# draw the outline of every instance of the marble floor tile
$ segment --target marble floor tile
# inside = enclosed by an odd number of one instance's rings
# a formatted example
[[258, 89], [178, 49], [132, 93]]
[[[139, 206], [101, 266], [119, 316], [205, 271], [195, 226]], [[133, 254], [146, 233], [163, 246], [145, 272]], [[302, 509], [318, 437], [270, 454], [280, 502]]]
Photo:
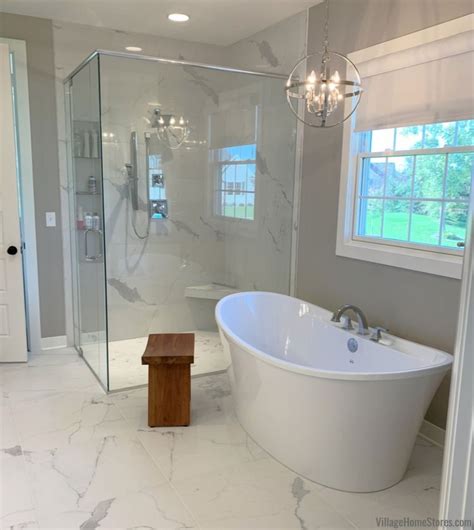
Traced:
[[385, 491], [367, 494], [346, 493], [330, 489], [299, 476], [275, 460], [251, 440], [240, 426], [233, 409], [228, 377], [225, 373], [192, 378], [192, 422], [188, 428], [148, 428], [147, 423], [147, 389], [143, 388], [105, 395], [82, 360], [76, 356], [51, 354], [33, 358], [30, 365], [0, 366], [0, 528], [83, 529], [147, 529], [216, 528], [308, 530], [319, 528], [376, 528], [376, 517], [424, 517], [437, 515], [442, 457], [442, 450], [421, 438], [417, 441], [407, 473], [400, 483]]
[[225, 425], [197, 425], [186, 428], [160, 429], [143, 429], [138, 432], [139, 439], [162, 472], [172, 484], [192, 478], [197, 478], [211, 472], [217, 472], [222, 469], [252, 461], [269, 458], [269, 455], [256, 444], [250, 438], [237, 424], [229, 424]]
[[[118, 497], [111, 501], [106, 514], [100, 522], [100, 527], [107, 528], [141, 528], [146, 529], [150, 528], [161, 529], [197, 529], [198, 527], [190, 512], [186, 509], [174, 490], [167, 483], [159, 486], [145, 488], [138, 492], [126, 496]], [[94, 523], [99, 519], [94, 515], [91, 518]]]
[[350, 522], [333, 510], [318, 494], [319, 486], [305, 480], [270, 458], [259, 460], [225, 468], [214, 473], [210, 473], [175, 483], [175, 487], [185, 503], [196, 517], [202, 528], [263, 528], [280, 529], [353, 528]]
[[398, 519], [405, 517], [420, 519], [438, 516], [438, 511], [443, 453], [442, 449], [422, 439], [418, 438], [407, 472], [401, 482], [392, 487], [380, 492], [358, 494], [343, 492], [324, 487], [319, 494], [337, 511], [342, 514], [354, 524], [360, 528], [365, 528], [369, 529], [377, 527], [376, 517], [387, 517]]
[[[109, 342], [109, 373], [111, 390], [118, 390], [147, 384], [148, 378], [148, 367], [141, 365], [141, 358], [147, 343], [148, 337], [138, 338]], [[191, 368], [191, 372], [193, 376], [218, 372], [227, 369], [230, 364], [230, 360], [222, 347], [218, 332], [193, 330], [195, 337], [195, 361]]]
[[[150, 522], [154, 515], [165, 521], [169, 518], [170, 528], [178, 528], [192, 521], [188, 511], [137, 439], [118, 436], [108, 436], [82, 444], [77, 444], [51, 450], [26, 452], [27, 465], [36, 506], [38, 521], [41, 528], [96, 528], [102, 520], [112, 516], [117, 511], [126, 512], [131, 526], [137, 526], [136, 522], [142, 514], [139, 507], [131, 504], [134, 500], [138, 503], [151, 504], [146, 519]], [[112, 509], [113, 504], [117, 501], [117, 506]]]
[[10, 448], [14, 446], [19, 445], [20, 440], [19, 439], [18, 431], [14, 419], [12, 409], [10, 403], [4, 402], [5, 404], [0, 405], [0, 449]]
[[65, 392], [36, 392], [18, 392], [13, 394], [11, 407], [15, 418], [15, 424], [21, 440], [21, 444], [24, 450], [33, 451], [59, 448], [68, 445], [76, 444], [115, 435], [133, 435], [129, 425], [123, 417], [119, 409], [104, 394], [81, 391]]
[[0, 528], [20, 527], [19, 525], [26, 523], [30, 525], [36, 522], [36, 515], [34, 509], [34, 504], [24, 457], [20, 445], [10, 447], [0, 450]]
[[36, 514], [35, 510], [28, 509], [26, 510], [21, 510], [17, 512], [8, 513], [8, 514], [0, 518], [0, 528], [3, 529], [13, 530], [34, 529], [40, 529], [39, 525], [36, 519]]
[[45, 354], [33, 355], [28, 363], [18, 363], [3, 365], [0, 374], [0, 390], [9, 393], [16, 391], [45, 391], [52, 390], [56, 391], [64, 389], [69, 391], [82, 390], [98, 391], [100, 387], [94, 377], [91, 377], [90, 371], [81, 358], [76, 354], [59, 352], [54, 354]]

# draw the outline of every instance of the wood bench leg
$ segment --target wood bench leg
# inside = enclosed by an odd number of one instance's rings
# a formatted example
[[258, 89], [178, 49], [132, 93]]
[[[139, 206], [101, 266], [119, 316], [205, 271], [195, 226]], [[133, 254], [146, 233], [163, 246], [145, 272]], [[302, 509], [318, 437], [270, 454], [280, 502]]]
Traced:
[[149, 365], [148, 406], [148, 423], [149, 427], [171, 426], [186, 426], [190, 424], [190, 402], [191, 396], [190, 373], [190, 364], [160, 364], [158, 365]]

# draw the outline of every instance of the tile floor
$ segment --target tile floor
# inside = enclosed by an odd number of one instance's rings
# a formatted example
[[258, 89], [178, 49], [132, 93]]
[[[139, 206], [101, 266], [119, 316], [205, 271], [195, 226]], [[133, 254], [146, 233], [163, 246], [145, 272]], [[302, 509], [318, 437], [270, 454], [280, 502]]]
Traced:
[[328, 489], [304, 479], [278, 463], [248, 438], [237, 422], [234, 413], [226, 374], [193, 378], [193, 425], [187, 428], [149, 429], [146, 422], [146, 388], [107, 396], [103, 394], [89, 370], [75, 354], [65, 352], [34, 357], [28, 365], [4, 365], [0, 367], [0, 392], [1, 422], [0, 451], [1, 486], [0, 527], [15, 529], [33, 528], [116, 529], [259, 529], [374, 528], [377, 516], [420, 518], [437, 515], [442, 450], [419, 438], [405, 480], [388, 490], [371, 494], [351, 494]]
[[[148, 337], [109, 342], [109, 367], [110, 389], [114, 390], [147, 384], [148, 378], [148, 366], [141, 366], [141, 358], [146, 346]], [[192, 331], [195, 335], [195, 361], [191, 368], [192, 375], [198, 375], [219, 372], [227, 369], [230, 364], [230, 359], [223, 348], [217, 331]]]

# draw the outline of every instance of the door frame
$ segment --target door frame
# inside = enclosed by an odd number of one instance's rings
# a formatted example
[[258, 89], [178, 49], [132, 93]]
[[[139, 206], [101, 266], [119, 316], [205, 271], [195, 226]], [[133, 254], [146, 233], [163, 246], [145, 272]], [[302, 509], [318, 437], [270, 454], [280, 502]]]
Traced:
[[[474, 508], [472, 504], [474, 489], [474, 445], [473, 438], [474, 422], [473, 417], [474, 397], [472, 377], [474, 370], [474, 210], [474, 180], [473, 182], [464, 258], [460, 304], [450, 395], [441, 487], [440, 511], [439, 520], [444, 521], [466, 519], [474, 521]], [[442, 522], [440, 528], [447, 528]]]
[[[14, 116], [18, 123], [16, 128], [17, 140], [19, 147], [19, 155], [20, 175], [16, 175], [20, 182], [20, 199], [22, 206], [22, 222], [21, 229], [24, 275], [25, 304], [27, 316], [27, 327], [26, 331], [30, 353], [39, 353], [41, 349], [41, 327], [38, 276], [34, 187], [31, 134], [26, 41], [0, 37], [0, 42], [7, 44], [15, 57], [15, 84], [16, 106], [14, 110]], [[27, 242], [26, 248], [23, 248], [24, 242]]]

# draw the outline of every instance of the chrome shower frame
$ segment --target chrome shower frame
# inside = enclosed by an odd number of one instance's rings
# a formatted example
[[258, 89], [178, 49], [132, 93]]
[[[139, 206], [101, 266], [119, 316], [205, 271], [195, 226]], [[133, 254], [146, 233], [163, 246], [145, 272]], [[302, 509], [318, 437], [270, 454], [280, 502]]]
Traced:
[[209, 64], [197, 62], [164, 58], [135, 53], [114, 51], [98, 49], [93, 52], [83, 61], [63, 80], [64, 85], [89, 62], [97, 56], [108, 56], [146, 61], [159, 63], [194, 67], [223, 72], [245, 74], [262, 77], [280, 79], [286, 83], [289, 74], [281, 74], [270, 72], [263, 72]]
[[[79, 73], [87, 64], [97, 58], [99, 66], [99, 94], [100, 92], [100, 57], [113, 57], [147, 62], [166, 65], [171, 65], [196, 68], [211, 72], [217, 72], [241, 74], [270, 79], [276, 79], [282, 81], [282, 92], [288, 76], [288, 72], [280, 73], [267, 72], [182, 60], [165, 58], [141, 54], [101, 49], [97, 49], [90, 54], [64, 78], [63, 83], [66, 89], [71, 83], [75, 75]], [[300, 122], [296, 122], [296, 148], [292, 232], [292, 239], [290, 267], [289, 294], [294, 296], [296, 280], [296, 264], [301, 178], [301, 167], [303, 136], [303, 128]], [[65, 271], [65, 277], [71, 279], [71, 287], [67, 287], [67, 291], [71, 293], [67, 302], [71, 309], [66, 311], [67, 326], [68, 330], [74, 330], [74, 324], [77, 315], [74, 284], [75, 280], [73, 272], [75, 267], [69, 262], [70, 269]], [[71, 197], [63, 204], [64, 211], [69, 211], [70, 230], [73, 230], [75, 219], [75, 213], [69, 201]], [[110, 380], [107, 374], [107, 382], [102, 381], [91, 367], [92, 371], [106, 392], [117, 392], [122, 390], [110, 390]], [[108, 358], [108, 315], [106, 309], [105, 320], [105, 343]], [[103, 255], [101, 259], [106, 270], [106, 253], [104, 238]], [[75, 344], [73, 336], [75, 331], [68, 333], [68, 343]], [[149, 200], [148, 222], [153, 216], [153, 210]], [[71, 146], [67, 144], [68, 157], [70, 157]], [[135, 178], [134, 172], [132, 168], [131, 179]], [[105, 239], [105, 227], [103, 227], [103, 236]], [[68, 179], [72, 176], [70, 168]], [[136, 209], [130, 213], [136, 215]], [[138, 207], [141, 205], [137, 196]], [[71, 262], [75, 252], [72, 251]], [[107, 294], [105, 294], [106, 306], [107, 304]], [[100, 129], [100, 138], [103, 133]], [[66, 100], [66, 108], [68, 104]]]

